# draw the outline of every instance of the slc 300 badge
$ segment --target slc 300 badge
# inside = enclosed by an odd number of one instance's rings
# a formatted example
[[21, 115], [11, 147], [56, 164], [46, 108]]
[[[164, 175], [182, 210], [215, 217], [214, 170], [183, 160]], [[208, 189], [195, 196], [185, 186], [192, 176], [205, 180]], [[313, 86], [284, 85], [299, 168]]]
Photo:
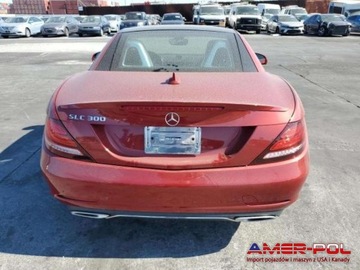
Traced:
[[107, 118], [103, 116], [87, 115], [69, 114], [68, 117], [69, 120], [80, 121], [98, 122], [106, 122]]

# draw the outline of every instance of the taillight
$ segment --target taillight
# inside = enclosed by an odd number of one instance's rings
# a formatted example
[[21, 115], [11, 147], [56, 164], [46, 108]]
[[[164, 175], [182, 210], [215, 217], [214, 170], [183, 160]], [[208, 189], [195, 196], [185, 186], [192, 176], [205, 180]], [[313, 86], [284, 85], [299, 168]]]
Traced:
[[265, 163], [277, 161], [291, 158], [301, 153], [303, 148], [305, 147], [306, 139], [306, 128], [303, 120], [300, 121], [288, 123], [284, 130], [282, 132], [268, 148], [262, 155], [255, 160], [254, 164]]
[[64, 126], [58, 118], [55, 108], [53, 104], [53, 98], [49, 105], [47, 118], [45, 126], [44, 139], [45, 144], [48, 150], [58, 155], [66, 157], [77, 157], [75, 156], [81, 157], [85, 155], [80, 151], [78, 146], [76, 142], [67, 131]]

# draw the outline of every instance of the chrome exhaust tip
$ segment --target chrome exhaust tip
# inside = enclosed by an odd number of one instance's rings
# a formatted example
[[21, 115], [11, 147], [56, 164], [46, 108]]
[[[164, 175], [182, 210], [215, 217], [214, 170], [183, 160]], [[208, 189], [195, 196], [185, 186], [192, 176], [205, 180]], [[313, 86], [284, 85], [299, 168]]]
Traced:
[[110, 217], [110, 215], [108, 214], [97, 213], [81, 211], [71, 211], [71, 213], [72, 215], [82, 217], [96, 219], [106, 219]]
[[239, 222], [247, 222], [260, 221], [271, 220], [276, 218], [279, 216], [273, 215], [265, 215], [261, 216], [252, 216], [236, 217], [234, 220], [234, 221]]

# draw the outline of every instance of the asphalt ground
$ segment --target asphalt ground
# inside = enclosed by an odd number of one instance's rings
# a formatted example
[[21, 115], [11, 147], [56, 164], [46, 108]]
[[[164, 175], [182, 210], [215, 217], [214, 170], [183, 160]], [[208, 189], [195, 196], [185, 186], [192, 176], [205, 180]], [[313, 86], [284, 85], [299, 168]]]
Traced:
[[[65, 78], [77, 72], [86, 70], [91, 63], [91, 55], [103, 47], [109, 37], [61, 38], [0, 39], [0, 270], [38, 269], [76, 269], [142, 269], [146, 270], [173, 269], [230, 269], [360, 269], [359, 239], [360, 205], [360, 141], [360, 75], [360, 36], [352, 35], [348, 37], [272, 36], [263, 34], [245, 36], [256, 51], [267, 55], [269, 62], [266, 68], [269, 72], [282, 76], [297, 89], [305, 108], [310, 141], [311, 171], [298, 201], [284, 212], [280, 218], [270, 221], [235, 224], [230, 222], [210, 221], [163, 220], [132, 219], [94, 220], [71, 216], [66, 208], [50, 196], [48, 187], [42, 178], [39, 167], [40, 148], [47, 103], [53, 92]], [[315, 244], [330, 245], [330, 252], [337, 253], [336, 245], [352, 253], [331, 255], [327, 250], [314, 254], [309, 250], [304, 254], [248, 254], [250, 247], [255, 243], [262, 249], [266, 243], [272, 250], [279, 243], [303, 244], [310, 248]]]

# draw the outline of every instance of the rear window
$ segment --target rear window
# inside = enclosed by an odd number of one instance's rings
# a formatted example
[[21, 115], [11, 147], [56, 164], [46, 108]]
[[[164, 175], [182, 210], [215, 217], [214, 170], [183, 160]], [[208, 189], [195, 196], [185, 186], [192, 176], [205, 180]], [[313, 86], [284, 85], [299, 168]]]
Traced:
[[170, 71], [185, 72], [225, 72], [256, 71], [256, 68], [240, 38], [234, 33], [229, 32], [180, 30], [176, 31], [164, 30], [158, 30], [154, 31], [142, 31], [126, 32], [122, 33], [116, 45], [109, 49], [102, 61], [107, 63], [99, 63], [99, 70], [124, 71], [145, 71], [166, 72]]

